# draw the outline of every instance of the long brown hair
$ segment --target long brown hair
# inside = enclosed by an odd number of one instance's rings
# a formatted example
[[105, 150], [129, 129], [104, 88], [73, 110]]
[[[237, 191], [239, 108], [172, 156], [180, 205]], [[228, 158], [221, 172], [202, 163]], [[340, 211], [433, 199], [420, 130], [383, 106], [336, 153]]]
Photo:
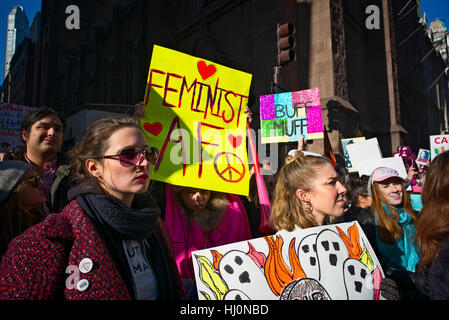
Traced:
[[[301, 151], [297, 151], [295, 158], [289, 157], [286, 158], [286, 163], [280, 171], [274, 194], [273, 204], [271, 210], [271, 218], [273, 226], [277, 231], [282, 230], [293, 231], [297, 225], [302, 228], [306, 228], [318, 226], [310, 210], [307, 210], [307, 206], [296, 196], [296, 192], [299, 188], [305, 191], [311, 191], [313, 182], [319, 168], [332, 164], [327, 158], [309, 155], [305, 156]], [[329, 222], [327, 217], [325, 223]]]
[[39, 208], [35, 208], [30, 210], [26, 210], [19, 198], [19, 193], [23, 191], [27, 186], [27, 182], [21, 180], [0, 207], [0, 224], [1, 228], [0, 241], [0, 255], [2, 250], [6, 250], [3, 246], [7, 245], [13, 238], [21, 234], [28, 228], [39, 222], [42, 219], [43, 215]]
[[[86, 179], [90, 179], [97, 182], [88, 171], [85, 165], [86, 159], [104, 156], [105, 151], [109, 148], [109, 137], [116, 131], [123, 128], [136, 128], [142, 130], [132, 118], [105, 118], [96, 121], [89, 127], [83, 139], [72, 149], [67, 153], [70, 159], [73, 172], [71, 178], [75, 183], [79, 183]], [[102, 159], [97, 160], [102, 163]]]
[[421, 255], [421, 259], [417, 269], [422, 270], [427, 266], [433, 263], [439, 254], [442, 245], [449, 237], [449, 152], [446, 151], [435, 158], [431, 163], [425, 177], [425, 181], [422, 192], [422, 201], [423, 207], [420, 219], [417, 225], [417, 239], [419, 248]]
[[[378, 214], [379, 237], [382, 242], [386, 243], [391, 244], [400, 239], [403, 235], [403, 230], [399, 223], [399, 216], [397, 212], [386, 200], [383, 196], [380, 191], [378, 182], [374, 182], [371, 188], [372, 192], [372, 207]], [[402, 206], [411, 216], [413, 220], [413, 223], [416, 223], [417, 217], [411, 205], [411, 201], [409, 195], [402, 184]], [[384, 209], [383, 204], [387, 206], [390, 212], [394, 217], [394, 218], [387, 214]]]

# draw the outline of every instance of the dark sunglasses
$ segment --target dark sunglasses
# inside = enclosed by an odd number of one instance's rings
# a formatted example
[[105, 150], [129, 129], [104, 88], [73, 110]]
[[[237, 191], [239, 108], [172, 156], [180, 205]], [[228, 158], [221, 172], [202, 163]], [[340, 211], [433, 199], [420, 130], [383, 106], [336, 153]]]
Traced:
[[101, 159], [101, 158], [105, 159], [109, 158], [119, 160], [121, 165], [125, 167], [130, 167], [138, 165], [142, 162], [142, 156], [145, 157], [150, 164], [155, 164], [157, 160], [159, 155], [159, 151], [154, 147], [149, 147], [144, 149], [138, 148], [130, 148], [122, 150], [119, 154], [115, 155], [108, 155], [99, 157], [95, 157], [91, 159]]
[[39, 187], [42, 183], [43, 185], [43, 179], [42, 181], [41, 177], [36, 175], [36, 176], [31, 177], [26, 179], [20, 182], [23, 183], [28, 183], [32, 185], [34, 187]]

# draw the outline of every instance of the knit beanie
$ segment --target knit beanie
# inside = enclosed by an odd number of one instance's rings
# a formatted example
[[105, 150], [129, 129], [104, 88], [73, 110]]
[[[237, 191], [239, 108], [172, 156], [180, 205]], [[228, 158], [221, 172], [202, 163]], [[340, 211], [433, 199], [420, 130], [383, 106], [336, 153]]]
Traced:
[[8, 196], [15, 188], [18, 184], [20, 180], [27, 170], [32, 167], [27, 163], [22, 161], [11, 160], [0, 162], [0, 205], [4, 202]]

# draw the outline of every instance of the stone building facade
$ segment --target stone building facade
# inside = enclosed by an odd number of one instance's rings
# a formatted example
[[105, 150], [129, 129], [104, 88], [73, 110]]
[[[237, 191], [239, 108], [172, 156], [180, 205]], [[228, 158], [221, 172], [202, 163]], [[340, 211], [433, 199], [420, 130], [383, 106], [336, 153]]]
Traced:
[[[41, 32], [36, 55], [36, 76], [33, 105], [54, 107], [67, 117], [81, 110], [87, 104], [121, 106], [124, 112], [143, 99], [153, 44], [157, 44], [220, 63], [253, 74], [250, 98], [250, 106], [254, 113], [253, 127], [258, 128], [258, 96], [270, 93], [276, 61], [276, 23], [292, 22], [296, 25], [297, 60], [283, 68], [281, 74], [281, 85], [287, 92], [318, 87], [321, 93], [324, 123], [328, 131], [333, 151], [340, 154], [339, 139], [356, 136], [377, 137], [385, 157], [391, 155], [400, 144], [407, 143], [414, 148], [426, 147], [425, 135], [440, 133], [445, 111], [441, 106], [448, 102], [447, 77], [443, 76], [436, 86], [423, 93], [419, 105], [408, 99], [410, 90], [420, 92], [432, 84], [430, 73], [425, 83], [405, 84], [409, 61], [414, 61], [419, 52], [407, 50], [407, 45], [399, 45], [399, 37], [420, 20], [417, 14], [409, 14], [410, 21], [398, 23], [395, 17], [407, 0], [279, 0], [190, 0], [186, 1], [170, 0], [89, 0], [42, 0]], [[65, 29], [66, 7], [74, 4], [80, 8], [81, 25], [79, 30]], [[369, 4], [379, 7], [380, 29], [368, 30], [365, 25], [367, 17], [365, 10]], [[432, 56], [427, 64], [419, 67], [414, 76], [417, 80], [423, 72], [438, 72], [440, 66], [437, 58]], [[309, 151], [323, 152], [323, 141], [317, 140], [308, 146]], [[439, 91], [439, 100], [434, 106], [429, 103], [436, 87]], [[290, 148], [295, 144], [281, 146], [280, 158]], [[416, 110], [420, 112], [416, 118], [411, 115]]]

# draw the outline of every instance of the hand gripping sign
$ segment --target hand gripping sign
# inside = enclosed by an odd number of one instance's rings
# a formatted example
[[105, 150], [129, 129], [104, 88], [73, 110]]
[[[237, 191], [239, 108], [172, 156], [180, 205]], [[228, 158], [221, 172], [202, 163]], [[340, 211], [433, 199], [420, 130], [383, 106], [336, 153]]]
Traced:
[[144, 115], [141, 124], [149, 144], [158, 148], [160, 155], [152, 170], [151, 179], [181, 186], [198, 187], [210, 190], [244, 195], [248, 195], [249, 175], [246, 142], [246, 133], [247, 117], [243, 111], [247, 105], [252, 75], [220, 65], [216, 63], [155, 45], [153, 50], [144, 103]]

